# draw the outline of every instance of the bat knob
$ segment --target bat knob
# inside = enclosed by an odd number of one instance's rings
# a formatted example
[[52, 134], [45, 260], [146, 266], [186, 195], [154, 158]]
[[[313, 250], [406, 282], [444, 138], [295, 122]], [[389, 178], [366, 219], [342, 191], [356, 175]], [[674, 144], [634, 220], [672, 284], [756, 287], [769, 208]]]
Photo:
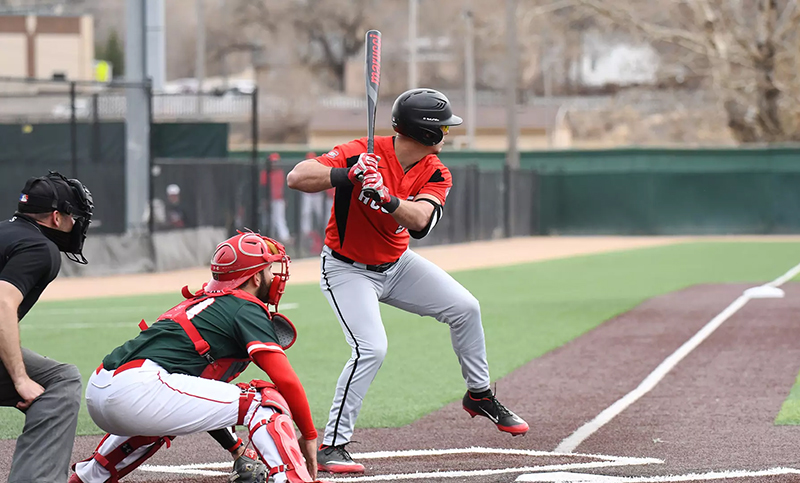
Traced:
[[362, 194], [367, 197], [371, 199], [376, 201], [380, 199], [380, 196], [376, 190], [372, 188], [363, 188], [362, 190]]

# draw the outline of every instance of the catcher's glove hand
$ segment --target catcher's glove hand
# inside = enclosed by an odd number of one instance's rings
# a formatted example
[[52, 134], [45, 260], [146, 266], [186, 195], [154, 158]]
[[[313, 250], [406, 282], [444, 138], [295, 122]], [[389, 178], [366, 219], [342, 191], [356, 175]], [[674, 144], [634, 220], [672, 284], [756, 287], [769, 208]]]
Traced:
[[258, 456], [254, 450], [249, 449], [234, 461], [232, 474], [231, 472], [227, 481], [234, 483], [267, 483], [268, 469], [262, 462], [258, 460]]

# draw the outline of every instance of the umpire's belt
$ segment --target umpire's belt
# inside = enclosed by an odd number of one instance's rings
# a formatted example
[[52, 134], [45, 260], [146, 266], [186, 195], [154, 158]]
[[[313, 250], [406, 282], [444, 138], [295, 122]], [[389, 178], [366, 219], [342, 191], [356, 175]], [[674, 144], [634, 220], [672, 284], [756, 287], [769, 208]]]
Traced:
[[356, 267], [379, 273], [382, 273], [388, 270], [397, 263], [399, 259], [397, 260], [376, 265], [367, 265], [353, 260], [331, 249], [330, 250], [331, 255], [338, 260], [352, 265]]

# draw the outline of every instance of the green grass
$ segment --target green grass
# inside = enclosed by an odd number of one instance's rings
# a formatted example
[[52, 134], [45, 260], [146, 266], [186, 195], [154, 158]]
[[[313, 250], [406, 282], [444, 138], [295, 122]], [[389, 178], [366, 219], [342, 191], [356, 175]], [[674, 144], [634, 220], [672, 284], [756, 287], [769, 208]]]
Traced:
[[[481, 301], [490, 366], [494, 380], [565, 343], [651, 297], [700, 283], [761, 282], [772, 280], [800, 262], [800, 243], [775, 242], [767, 243], [693, 243], [462, 272], [453, 275]], [[463, 396], [464, 386], [446, 327], [430, 318], [422, 318], [382, 305], [382, 311], [389, 341], [389, 353], [367, 396], [358, 423], [360, 427], [404, 425]], [[23, 345], [58, 360], [77, 364], [86, 379], [108, 352], [138, 332], [137, 323], [143, 317], [149, 322], [182, 298], [177, 293], [166, 295], [42, 303], [38, 304], [20, 325]], [[299, 304], [299, 308], [285, 312], [299, 329], [299, 340], [288, 354], [308, 393], [316, 427], [325, 423], [336, 380], [350, 352], [337, 321], [316, 284], [290, 285], [283, 302]], [[0, 438], [15, 438], [21, 430], [23, 419], [13, 408], [0, 408]], [[82, 408], [77, 433], [91, 434], [100, 432]], [[259, 377], [260, 370], [253, 366], [241, 378], [246, 380]]]
[[782, 405], [781, 409], [778, 414], [775, 420], [775, 425], [800, 425], [800, 375], [799, 373], [797, 379], [791, 390], [789, 395]]

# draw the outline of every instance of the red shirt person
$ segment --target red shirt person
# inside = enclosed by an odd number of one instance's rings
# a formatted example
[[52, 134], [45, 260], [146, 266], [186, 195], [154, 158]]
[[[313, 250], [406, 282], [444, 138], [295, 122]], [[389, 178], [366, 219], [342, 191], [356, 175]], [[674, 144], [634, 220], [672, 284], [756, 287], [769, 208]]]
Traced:
[[379, 309], [379, 301], [422, 316], [430, 316], [450, 327], [452, 345], [460, 364], [467, 388], [462, 404], [468, 414], [486, 416], [502, 431], [517, 435], [528, 431], [527, 423], [497, 401], [489, 386], [490, 380], [479, 304], [473, 295], [442, 269], [408, 249], [409, 237], [423, 238], [433, 229], [441, 217], [452, 182], [450, 173], [437, 156], [451, 127], [463, 121], [453, 114], [447, 96], [433, 89], [414, 89], [400, 95], [392, 107], [392, 122], [396, 137], [375, 137], [374, 154], [366, 154], [366, 139], [359, 139], [337, 146], [325, 155], [299, 163], [287, 176], [288, 187], [309, 193], [335, 188], [334, 204], [321, 257], [321, 287], [341, 326], [352, 351], [339, 378], [331, 409], [317, 458], [320, 470], [338, 473], [360, 473], [365, 467], [354, 461], [344, 446], [350, 442], [362, 402], [385, 357], [388, 344]]
[[[279, 166], [280, 158], [280, 154], [274, 152], [269, 155], [268, 159], [270, 164], [270, 170], [261, 170], [259, 182], [261, 186], [266, 186], [269, 181], [270, 197], [270, 232], [275, 235], [277, 239], [284, 243], [288, 243], [291, 237], [286, 218], [286, 206], [284, 196], [284, 170]], [[263, 210], [262, 214], [266, 214], [266, 210]], [[262, 225], [266, 224], [262, 219]]]

